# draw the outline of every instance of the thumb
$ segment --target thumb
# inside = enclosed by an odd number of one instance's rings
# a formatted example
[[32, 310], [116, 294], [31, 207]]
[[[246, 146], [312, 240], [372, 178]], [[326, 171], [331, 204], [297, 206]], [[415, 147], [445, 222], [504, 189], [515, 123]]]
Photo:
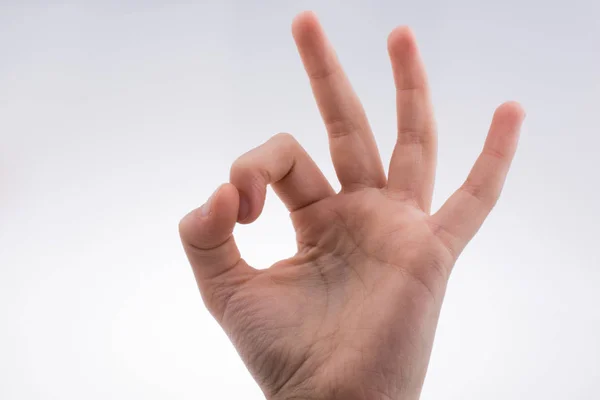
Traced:
[[224, 184], [217, 189], [204, 205], [186, 215], [179, 224], [179, 231], [183, 246], [192, 267], [199, 288], [205, 303], [210, 312], [220, 321], [228, 300], [233, 294], [237, 286], [253, 277], [257, 272], [246, 263], [241, 257], [233, 236], [233, 230], [237, 220], [239, 208], [239, 192], [233, 184]]

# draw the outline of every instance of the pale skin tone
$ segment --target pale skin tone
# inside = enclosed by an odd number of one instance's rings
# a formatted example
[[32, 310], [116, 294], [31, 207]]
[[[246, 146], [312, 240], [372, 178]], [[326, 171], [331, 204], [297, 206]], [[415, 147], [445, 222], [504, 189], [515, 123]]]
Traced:
[[[397, 94], [397, 140], [386, 176], [366, 115], [314, 14], [307, 12], [295, 17], [292, 32], [328, 133], [332, 160], [342, 189], [336, 193], [311, 158], [290, 134], [278, 134], [233, 162], [229, 183], [222, 184], [206, 203], [182, 219], [179, 231], [205, 304], [232, 341], [246, 365], [268, 399], [299, 399], [340, 400], [418, 399], [423, 385], [447, 282], [458, 256], [480, 227], [498, 199], [516, 148], [524, 112], [516, 102], [503, 103], [494, 114], [485, 144], [464, 184], [434, 214], [430, 211], [436, 164], [436, 131], [427, 80], [413, 34], [407, 27], [395, 28], [387, 42]], [[259, 217], [264, 204], [267, 185], [271, 185], [289, 210], [297, 238], [298, 253], [265, 269], [254, 269], [242, 259], [232, 235], [235, 223], [251, 223]]]

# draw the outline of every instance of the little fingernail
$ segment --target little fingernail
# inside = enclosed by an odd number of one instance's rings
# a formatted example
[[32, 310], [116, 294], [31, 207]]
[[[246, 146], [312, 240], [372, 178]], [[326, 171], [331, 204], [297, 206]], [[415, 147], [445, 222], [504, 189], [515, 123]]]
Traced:
[[248, 217], [250, 210], [250, 205], [248, 200], [244, 195], [240, 195], [240, 199], [238, 215], [238, 221], [242, 221]]
[[212, 201], [219, 189], [217, 188], [204, 204], [202, 205], [200, 210], [202, 216], [207, 216], [209, 215], [211, 211], [211, 207]]

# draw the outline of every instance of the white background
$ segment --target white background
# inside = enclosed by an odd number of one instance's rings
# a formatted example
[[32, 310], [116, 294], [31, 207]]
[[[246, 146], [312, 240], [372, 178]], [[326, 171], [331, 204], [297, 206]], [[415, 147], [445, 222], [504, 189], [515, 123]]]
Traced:
[[[398, 24], [414, 27], [430, 76], [440, 135], [440, 156], [435, 205], [439, 205], [463, 180], [481, 148], [494, 108], [507, 99], [521, 100], [528, 114], [520, 148], [499, 206], [460, 259], [450, 283], [422, 399], [591, 399], [600, 397], [600, 288], [598, 160], [600, 87], [600, 4], [595, 0], [550, 1], [518, 0], [488, 1], [223, 1], [219, 2], [107, 1], [63, 3], [0, 1], [0, 399], [262, 399], [262, 395], [225, 336], [203, 307], [177, 235], [177, 221], [189, 210], [201, 204], [227, 176], [234, 158], [280, 131], [293, 133], [335, 182], [323, 128], [290, 33], [291, 18], [299, 11], [313, 8], [321, 18], [369, 114], [386, 164], [395, 140], [394, 92], [385, 37]], [[263, 215], [255, 224], [235, 230], [245, 259], [261, 268], [294, 252], [294, 236], [284, 208], [271, 194]]]

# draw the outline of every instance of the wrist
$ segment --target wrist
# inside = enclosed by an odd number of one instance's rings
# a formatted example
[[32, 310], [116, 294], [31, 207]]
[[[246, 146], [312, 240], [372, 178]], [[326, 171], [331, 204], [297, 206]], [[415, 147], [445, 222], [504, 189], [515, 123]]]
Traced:
[[267, 396], [267, 400], [418, 400], [420, 396], [420, 390], [412, 394], [401, 388], [396, 388], [404, 393], [387, 393], [380, 389], [373, 387], [367, 387], [366, 385], [357, 383], [330, 386], [321, 389], [301, 387], [289, 388], [271, 396]]

